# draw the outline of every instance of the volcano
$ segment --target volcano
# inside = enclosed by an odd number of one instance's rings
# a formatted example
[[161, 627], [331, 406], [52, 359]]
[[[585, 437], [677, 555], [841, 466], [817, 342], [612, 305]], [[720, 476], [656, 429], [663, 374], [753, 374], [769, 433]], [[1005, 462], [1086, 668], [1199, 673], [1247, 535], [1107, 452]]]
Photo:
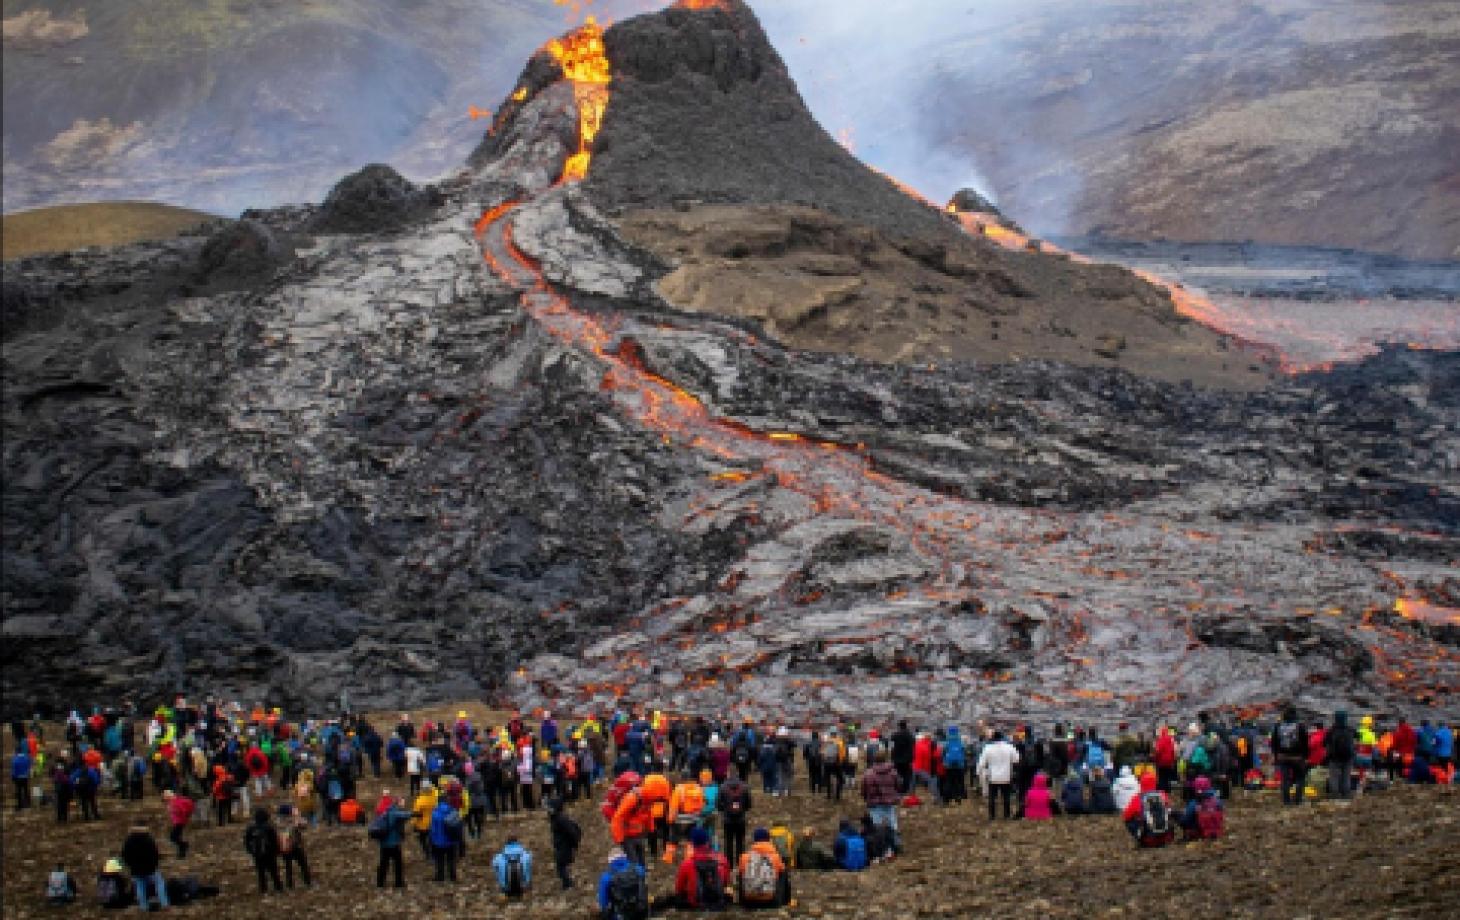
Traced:
[[461, 174], [423, 190], [378, 167], [342, 182], [323, 206], [278, 209], [174, 240], [10, 264], [4, 292], [4, 694], [15, 711], [96, 697], [209, 690], [315, 708], [345, 690], [355, 706], [384, 707], [479, 695], [566, 710], [628, 698], [668, 709], [793, 718], [827, 714], [1127, 718], [1182, 710], [1347, 704], [1381, 712], [1460, 711], [1460, 491], [1460, 355], [1396, 348], [1337, 372], [1290, 378], [1180, 312], [1167, 291], [1128, 272], [1032, 247], [1009, 249], [861, 166], [814, 123], [748, 7], [731, 1], [686, 4], [601, 30], [591, 23], [536, 53]]

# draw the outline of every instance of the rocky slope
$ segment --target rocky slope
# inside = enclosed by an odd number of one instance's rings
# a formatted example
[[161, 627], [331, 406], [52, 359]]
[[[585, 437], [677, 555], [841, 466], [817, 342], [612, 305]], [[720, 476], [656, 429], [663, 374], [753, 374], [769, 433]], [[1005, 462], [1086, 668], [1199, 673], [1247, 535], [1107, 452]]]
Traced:
[[[495, 693], [526, 702], [602, 703], [620, 693], [691, 709], [707, 687], [744, 712], [1048, 716], [1098, 718], [1296, 699], [1305, 706], [1456, 711], [1455, 557], [1460, 550], [1460, 357], [1398, 350], [1346, 372], [1244, 394], [1141, 379], [1123, 371], [1055, 363], [887, 365], [852, 356], [787, 350], [741, 318], [677, 311], [654, 293], [667, 267], [621, 235], [588, 185], [554, 183], [575, 141], [574, 93], [537, 59], [522, 77], [530, 92], [499, 126], [493, 148], [457, 179], [425, 193], [376, 170], [345, 182], [323, 207], [256, 213], [209, 236], [7, 264], [4, 304], [4, 692], [11, 707], [198, 687], [310, 705], [348, 688], [354, 701], [381, 706]], [[610, 34], [610, 44], [696, 16], [708, 32], [736, 33], [748, 11], [673, 12]], [[379, 229], [360, 235], [332, 230], [364, 213]], [[952, 246], [936, 213], [924, 245]]]

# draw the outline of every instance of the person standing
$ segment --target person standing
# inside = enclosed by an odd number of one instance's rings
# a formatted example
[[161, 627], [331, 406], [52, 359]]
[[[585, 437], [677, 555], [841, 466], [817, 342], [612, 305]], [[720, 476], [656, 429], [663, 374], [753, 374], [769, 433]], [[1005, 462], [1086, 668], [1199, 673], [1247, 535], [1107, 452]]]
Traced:
[[462, 825], [459, 813], [443, 796], [430, 815], [428, 832], [432, 859], [435, 864], [435, 881], [442, 882], [448, 879], [453, 883], [457, 882], [457, 861]]
[[15, 790], [16, 806], [17, 811], [31, 807], [31, 783], [32, 761], [24, 744], [19, 744], [17, 751], [12, 759], [12, 782]]
[[1325, 733], [1325, 748], [1327, 763], [1329, 770], [1329, 791], [1336, 797], [1342, 799], [1350, 798], [1356, 746], [1355, 734], [1348, 722], [1348, 713], [1342, 709], [1335, 712], [1332, 726]]
[[[874, 824], [884, 827], [889, 835], [888, 839], [893, 842], [889, 849], [895, 850], [899, 827], [897, 811], [897, 806], [903, 795], [900, 785], [901, 777], [895, 765], [888, 762], [887, 754], [880, 750], [873, 754], [875, 761], [860, 779], [859, 790]], [[873, 858], [882, 857], [883, 853], [873, 853]]]
[[1011, 802], [1013, 791], [1014, 768], [1020, 760], [1017, 750], [1006, 741], [1001, 731], [996, 731], [990, 744], [986, 745], [980, 755], [977, 767], [978, 776], [987, 784], [989, 821], [996, 818], [996, 801], [1002, 799], [1005, 820], [1011, 819]]
[[378, 889], [384, 887], [388, 867], [394, 866], [394, 887], [398, 889], [406, 887], [403, 870], [402, 846], [410, 814], [392, 801], [383, 813], [377, 817], [379, 831], [376, 837], [379, 848], [379, 855], [376, 873], [376, 884]]
[[547, 806], [554, 857], [555, 867], [564, 891], [570, 890], [573, 886], [570, 870], [581, 842], [582, 834], [580, 826], [564, 812], [562, 799], [552, 799]]
[[279, 869], [280, 843], [277, 829], [272, 823], [266, 808], [260, 807], [255, 810], [252, 823], [245, 830], [244, 849], [252, 859], [256, 873], [260, 894], [267, 893], [267, 882], [271, 880], [276, 893], [283, 890]]
[[1271, 743], [1280, 774], [1281, 799], [1284, 805], [1300, 805], [1303, 800], [1309, 750], [1309, 740], [1307, 730], [1299, 720], [1296, 709], [1290, 705], [1284, 711], [1282, 721], [1274, 728], [1271, 738]]
[[753, 805], [750, 788], [747, 783], [736, 775], [732, 775], [720, 786], [717, 802], [717, 809], [722, 817], [725, 855], [729, 864], [734, 865], [745, 850], [748, 815]]
[[307, 888], [312, 886], [312, 880], [303, 838], [306, 822], [293, 806], [286, 803], [279, 806], [278, 811], [279, 819], [278, 836], [286, 886], [291, 890], [294, 886], [294, 868], [298, 867], [303, 885]]
[[897, 731], [891, 736], [891, 760], [899, 778], [899, 791], [905, 793], [911, 790], [916, 738], [909, 729], [906, 721], [899, 721]]
[[131, 828], [122, 845], [121, 858], [132, 878], [139, 910], [150, 910], [149, 885], [161, 908], [166, 909], [170, 906], [167, 894], [165, 880], [159, 869], [160, 854], [154, 838], [145, 826], [138, 825]]

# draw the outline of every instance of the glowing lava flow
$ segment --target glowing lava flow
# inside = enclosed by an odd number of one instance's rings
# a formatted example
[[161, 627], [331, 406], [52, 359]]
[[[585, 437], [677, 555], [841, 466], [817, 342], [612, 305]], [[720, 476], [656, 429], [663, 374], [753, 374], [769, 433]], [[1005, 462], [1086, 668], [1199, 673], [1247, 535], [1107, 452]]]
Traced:
[[560, 182], [580, 181], [587, 176], [591, 160], [593, 143], [600, 130], [610, 95], [611, 69], [603, 39], [603, 31], [594, 18], [589, 16], [583, 26], [560, 39], [552, 39], [545, 48], [558, 63], [565, 77], [572, 83], [579, 116], [579, 149], [565, 163]]

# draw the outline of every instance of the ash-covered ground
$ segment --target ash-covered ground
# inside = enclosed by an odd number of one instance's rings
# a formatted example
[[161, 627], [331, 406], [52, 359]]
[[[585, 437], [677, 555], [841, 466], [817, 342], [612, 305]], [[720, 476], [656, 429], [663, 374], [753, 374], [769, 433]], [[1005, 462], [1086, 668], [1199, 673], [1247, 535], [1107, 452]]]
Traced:
[[[616, 125], [670, 132], [704, 90], [770, 94], [738, 115], [769, 137], [803, 108], [746, 8], [669, 11], [609, 30], [615, 84], [589, 183], [554, 182], [577, 141], [574, 93], [542, 55], [522, 75], [527, 98], [503, 107], [492, 137], [458, 180], [418, 191], [377, 170], [347, 184], [323, 206], [261, 213], [209, 236], [7, 264], [4, 298], [4, 688], [7, 707], [204, 687], [313, 707], [347, 689], [357, 706], [393, 706], [482, 694], [570, 708], [620, 695], [681, 710], [735, 706], [749, 715], [825, 713], [1109, 717], [1280, 701], [1387, 711], [1460, 710], [1460, 354], [1392, 349], [1360, 365], [1251, 390], [1163, 382], [1114, 367], [1030, 360], [889, 365], [846, 354], [789, 350], [748, 319], [672, 309], [655, 288], [672, 267], [619, 233], [638, 207], [697, 208], [692, 202], [611, 194], [615, 176], [651, 174], [631, 159], [678, 149], [671, 142], [627, 144]], [[720, 204], [820, 206], [887, 245], [966, 255], [976, 270], [1015, 270], [996, 248], [950, 235], [949, 222], [905, 198], [860, 217], [815, 196], [748, 194], [778, 144], [736, 146], [731, 133], [715, 156], [695, 154], [710, 180]], [[1087, 267], [1025, 252], [1016, 271], [1076, 276]]]

